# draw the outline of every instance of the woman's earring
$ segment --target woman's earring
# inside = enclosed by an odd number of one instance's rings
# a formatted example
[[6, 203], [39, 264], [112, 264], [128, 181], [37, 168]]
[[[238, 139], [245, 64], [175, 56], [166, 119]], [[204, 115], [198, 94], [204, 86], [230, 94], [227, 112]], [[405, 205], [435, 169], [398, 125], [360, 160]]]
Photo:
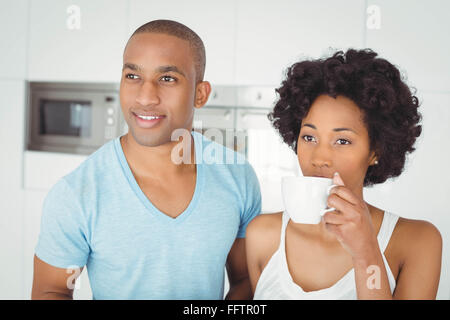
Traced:
[[375, 160], [374, 163], [376, 165], [378, 165], [378, 160]]

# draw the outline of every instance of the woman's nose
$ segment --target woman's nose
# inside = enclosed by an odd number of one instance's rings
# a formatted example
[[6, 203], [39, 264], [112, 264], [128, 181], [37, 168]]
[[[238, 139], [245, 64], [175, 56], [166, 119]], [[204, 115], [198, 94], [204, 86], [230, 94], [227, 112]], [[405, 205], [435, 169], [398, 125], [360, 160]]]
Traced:
[[145, 106], [150, 106], [159, 104], [160, 101], [157, 90], [154, 84], [149, 81], [148, 82], [144, 82], [140, 88], [138, 95], [136, 98], [136, 100], [140, 105]]
[[312, 165], [319, 168], [324, 167], [332, 167], [331, 152], [327, 146], [323, 146], [317, 145], [314, 149], [312, 156]]

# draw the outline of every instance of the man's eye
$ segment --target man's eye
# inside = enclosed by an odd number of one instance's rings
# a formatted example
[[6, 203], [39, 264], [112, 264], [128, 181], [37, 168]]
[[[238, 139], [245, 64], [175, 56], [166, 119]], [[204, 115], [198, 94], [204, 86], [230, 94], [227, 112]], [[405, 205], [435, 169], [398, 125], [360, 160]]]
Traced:
[[177, 80], [173, 77], [169, 76], [162, 76], [161, 79], [162, 80], [165, 82], [173, 82]]
[[348, 145], [352, 143], [348, 140], [344, 139], [339, 139], [335, 142], [337, 142], [337, 144], [344, 145]]
[[128, 79], [129, 79], [133, 80], [138, 78], [138, 76], [134, 74], [127, 74], [124, 76]]

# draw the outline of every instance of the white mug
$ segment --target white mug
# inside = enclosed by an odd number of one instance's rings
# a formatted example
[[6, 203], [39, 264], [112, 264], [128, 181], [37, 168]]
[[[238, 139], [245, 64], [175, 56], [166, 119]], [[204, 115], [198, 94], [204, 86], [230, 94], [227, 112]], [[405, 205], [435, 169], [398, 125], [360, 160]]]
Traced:
[[329, 211], [335, 210], [332, 208], [327, 208], [327, 200], [330, 190], [336, 185], [333, 185], [332, 179], [319, 177], [291, 176], [282, 178], [282, 194], [285, 210], [288, 214], [291, 220], [296, 223], [311, 224], [316, 224], [320, 222], [322, 215]]

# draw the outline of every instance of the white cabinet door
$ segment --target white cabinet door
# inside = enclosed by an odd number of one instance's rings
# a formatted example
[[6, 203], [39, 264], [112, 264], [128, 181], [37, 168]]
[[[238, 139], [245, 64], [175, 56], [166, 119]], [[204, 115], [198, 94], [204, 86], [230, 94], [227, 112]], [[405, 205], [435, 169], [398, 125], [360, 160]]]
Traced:
[[183, 0], [162, 1], [148, 0], [130, 0], [130, 18], [129, 37], [140, 26], [152, 20], [163, 19], [174, 20], [184, 24], [198, 34], [204, 43], [206, 52], [206, 61], [205, 80], [209, 81], [214, 85], [225, 85], [234, 83], [235, 31], [235, 0], [230, 1], [204, 0], [187, 1]]
[[[368, 14], [379, 20], [378, 28], [367, 28], [367, 46], [377, 51], [380, 55], [399, 67], [407, 77], [409, 85], [413, 86], [420, 90], [450, 91], [450, 44], [449, 40], [450, 24], [449, 14], [450, 10], [450, 2], [445, 0], [415, 1], [405, 0], [368, 0]], [[373, 26], [378, 25], [374, 22]]]
[[22, 299], [22, 291], [23, 281], [22, 277], [23, 241], [23, 226], [22, 210], [23, 206], [22, 177], [22, 162], [24, 131], [25, 87], [24, 81], [12, 81], [0, 80], [0, 87], [0, 259], [1, 263], [0, 282], [0, 299]]
[[40, 230], [41, 215], [44, 199], [49, 190], [24, 190], [23, 221], [22, 227], [24, 231], [24, 247], [22, 252], [23, 260], [22, 276], [24, 284], [24, 291], [25, 299], [30, 299], [31, 297], [33, 280], [34, 260], [34, 254], [38, 239]]
[[127, 0], [114, 1], [102, 0], [91, 1], [87, 0], [40, 0], [30, 2], [29, 80], [60, 81], [116, 82], [120, 81], [123, 50], [126, 42], [127, 20]]
[[319, 58], [323, 53], [328, 54], [328, 47], [343, 49], [350, 47], [362, 47], [364, 42], [364, 30], [365, 24], [364, 1], [360, 0], [339, 1], [331, 0], [312, 1], [306, 0], [287, 0], [269, 1], [247, 0], [238, 2], [237, 13], [236, 80], [238, 84], [249, 85], [279, 85], [284, 77], [285, 69], [293, 63], [305, 57]]
[[26, 53], [28, 25], [28, 0], [16, 0], [14, 1], [10, 1], [6, 4], [2, 2], [2, 7], [0, 11], [0, 38], [2, 42], [1, 46], [0, 73], [0, 78], [13, 79], [25, 79], [26, 75]]

